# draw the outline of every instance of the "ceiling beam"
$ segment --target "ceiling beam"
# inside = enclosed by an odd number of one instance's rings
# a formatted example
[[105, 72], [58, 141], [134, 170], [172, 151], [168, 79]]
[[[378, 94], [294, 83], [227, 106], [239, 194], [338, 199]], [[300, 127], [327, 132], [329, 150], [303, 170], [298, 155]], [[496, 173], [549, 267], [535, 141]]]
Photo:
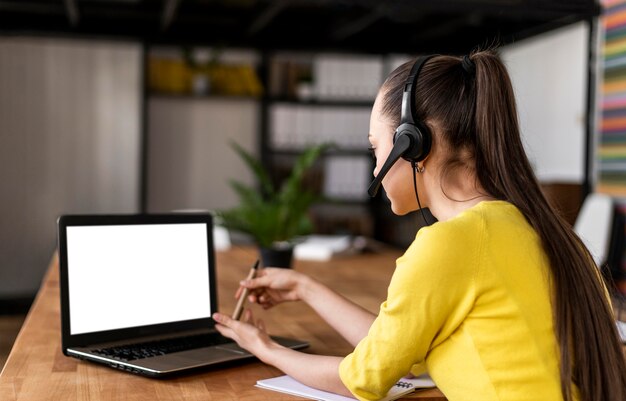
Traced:
[[410, 36], [411, 40], [418, 42], [426, 42], [435, 40], [439, 37], [452, 37], [459, 32], [463, 32], [465, 27], [479, 26], [483, 20], [483, 15], [477, 11], [463, 16], [450, 18], [443, 22], [427, 29], [419, 30], [421, 29], [415, 29]]
[[65, 7], [68, 19], [70, 23], [74, 28], [78, 25], [80, 17], [76, 0], [64, 0]]
[[164, 5], [162, 17], [161, 22], [161, 30], [166, 31], [169, 27], [174, 19], [179, 6], [182, 0], [166, 0]]
[[280, 13], [287, 8], [289, 2], [284, 0], [279, 1], [274, 1], [269, 4], [265, 9], [257, 18], [253, 20], [249, 27], [247, 32], [249, 36], [256, 34], [262, 30], [269, 25], [272, 20]]
[[64, 14], [64, 7], [60, 4], [54, 4], [32, 3], [23, 2], [17, 3], [14, 2], [0, 1], [0, 11], [4, 11], [24, 13], [43, 14]]
[[329, 35], [333, 40], [344, 40], [363, 31], [385, 16], [388, 6], [383, 2], [375, 7], [372, 11], [365, 14], [359, 18], [357, 18], [348, 23], [342, 24]]

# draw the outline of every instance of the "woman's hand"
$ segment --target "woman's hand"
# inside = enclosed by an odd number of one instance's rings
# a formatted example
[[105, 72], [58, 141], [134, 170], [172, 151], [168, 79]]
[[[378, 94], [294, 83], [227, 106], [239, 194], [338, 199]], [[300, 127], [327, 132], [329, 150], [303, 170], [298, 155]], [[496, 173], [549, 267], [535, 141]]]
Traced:
[[290, 269], [278, 268], [265, 268], [259, 271], [256, 279], [242, 281], [238, 290], [235, 296], [239, 298], [244, 288], [250, 289], [249, 301], [261, 305], [265, 310], [286, 301], [295, 301], [302, 300], [311, 281], [310, 277]]
[[333, 291], [319, 282], [306, 275], [290, 269], [276, 268], [266, 268], [259, 271], [257, 278], [240, 282], [241, 286], [236, 294], [236, 298], [240, 297], [244, 288], [249, 289], [248, 301], [256, 303], [267, 309], [283, 302], [302, 300], [315, 310], [319, 315], [355, 347], [367, 334], [376, 316], [372, 313]]
[[212, 316], [217, 323], [216, 328], [221, 334], [236, 341], [238, 345], [252, 353], [263, 362], [276, 367], [304, 384], [343, 395], [350, 396], [350, 392], [342, 383], [338, 373], [340, 361], [344, 358], [338, 357], [307, 354], [284, 347], [273, 341], [264, 330], [262, 322], [255, 322], [250, 311], [246, 310], [243, 316], [245, 321], [237, 321], [224, 314], [216, 313]]
[[218, 324], [214, 327], [224, 336], [233, 339], [240, 347], [247, 350], [262, 360], [273, 346], [278, 347], [280, 346], [272, 340], [265, 330], [265, 326], [261, 320], [255, 321], [251, 311], [246, 309], [240, 322], [224, 314], [218, 313], [214, 313], [212, 317]]

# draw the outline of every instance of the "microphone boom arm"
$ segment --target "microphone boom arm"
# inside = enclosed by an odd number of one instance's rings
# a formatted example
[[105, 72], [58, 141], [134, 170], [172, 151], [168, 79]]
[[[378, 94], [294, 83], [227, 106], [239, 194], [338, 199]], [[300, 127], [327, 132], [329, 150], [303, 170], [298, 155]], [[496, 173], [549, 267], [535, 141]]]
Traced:
[[396, 140], [390, 153], [378, 174], [371, 183], [368, 189], [368, 194], [372, 197], [376, 196], [384, 178], [394, 164], [411, 146], [411, 138], [407, 135], [399, 135], [397, 140]]

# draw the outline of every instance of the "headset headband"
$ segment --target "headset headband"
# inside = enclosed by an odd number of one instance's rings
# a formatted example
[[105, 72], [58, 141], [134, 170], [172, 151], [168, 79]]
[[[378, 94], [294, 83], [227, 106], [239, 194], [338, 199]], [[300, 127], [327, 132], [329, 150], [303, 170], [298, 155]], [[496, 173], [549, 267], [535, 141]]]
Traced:
[[422, 68], [427, 61], [435, 55], [433, 55], [419, 57], [414, 64], [405, 83], [404, 88], [402, 102], [400, 126], [405, 123], [414, 124], [417, 119], [415, 113], [415, 108], [413, 105], [416, 94], [416, 90], [417, 78]]
[[369, 187], [368, 192], [371, 197], [375, 196], [382, 184], [382, 180], [399, 158], [403, 158], [414, 163], [424, 158], [430, 150], [431, 144], [431, 135], [424, 123], [416, 123], [417, 119], [414, 105], [416, 93], [416, 86], [418, 77], [422, 67], [427, 61], [436, 55], [428, 55], [417, 58], [410, 71], [403, 88], [400, 125], [396, 129], [393, 140], [393, 146], [383, 165]]

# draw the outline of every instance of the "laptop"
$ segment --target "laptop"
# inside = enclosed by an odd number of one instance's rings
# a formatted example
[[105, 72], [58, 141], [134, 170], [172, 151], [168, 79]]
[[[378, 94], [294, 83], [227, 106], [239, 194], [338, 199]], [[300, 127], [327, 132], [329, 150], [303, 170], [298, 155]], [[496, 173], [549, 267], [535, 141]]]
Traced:
[[[208, 214], [170, 214], [166, 215], [65, 215], [58, 218], [58, 234], [62, 336], [62, 351], [67, 356], [101, 363], [114, 368], [150, 377], [162, 377], [199, 368], [254, 358], [252, 354], [239, 347], [235, 342], [219, 334], [211, 317], [218, 310], [213, 237], [212, 217]], [[308, 344], [303, 341], [279, 337], [272, 337], [281, 344], [292, 349], [306, 348]]]

